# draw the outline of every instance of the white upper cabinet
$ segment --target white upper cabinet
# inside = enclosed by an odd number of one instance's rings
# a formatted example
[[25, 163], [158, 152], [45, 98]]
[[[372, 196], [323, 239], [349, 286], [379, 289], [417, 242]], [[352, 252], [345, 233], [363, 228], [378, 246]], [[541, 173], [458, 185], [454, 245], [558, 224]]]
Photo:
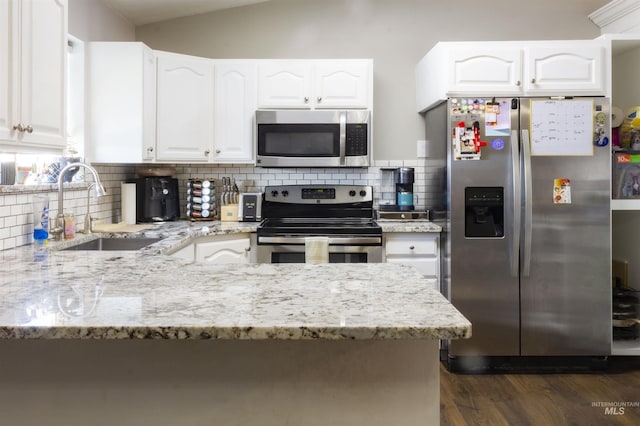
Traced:
[[18, 147], [44, 149], [62, 151], [66, 144], [66, 90], [67, 0], [4, 0], [0, 4], [0, 104], [0, 143]]
[[139, 42], [91, 42], [89, 46], [89, 71], [88, 85], [91, 102], [88, 130], [90, 145], [86, 151], [91, 162], [115, 163], [140, 163], [154, 160], [156, 143], [156, 72], [155, 55], [149, 47]]
[[213, 142], [213, 60], [190, 56], [156, 51], [157, 59], [157, 120], [156, 161], [209, 161]]
[[11, 139], [12, 135], [12, 101], [11, 84], [10, 80], [12, 61], [10, 56], [12, 35], [11, 33], [12, 25], [12, 18], [8, 0], [0, 2], [0, 141], [6, 141]]
[[[347, 108], [372, 109], [373, 87], [373, 60], [292, 60], [210, 59], [154, 50], [138, 42], [90, 42], [89, 70], [90, 122], [88, 126], [91, 146], [86, 149], [91, 161], [109, 163], [172, 162], [254, 163], [254, 117], [257, 108], [323, 108], [342, 109]], [[0, 104], [0, 136], [5, 114]], [[0, 94], [8, 89], [9, 85], [0, 85]], [[7, 72], [0, 61], [0, 76]], [[0, 20], [5, 15], [0, 4]]]
[[371, 107], [372, 79], [372, 64], [370, 60], [328, 60], [324, 61], [316, 61], [314, 69], [315, 108], [359, 108], [366, 109]]
[[372, 105], [373, 79], [373, 69], [372, 60], [365, 59], [361, 60], [269, 60], [261, 61], [259, 68], [258, 85], [258, 108], [272, 109], [285, 108], [304, 108], [308, 109], [321, 108], [333, 109], [338, 108], [371, 109]]
[[576, 40], [571, 41], [483, 42], [451, 42], [439, 43], [416, 65], [417, 110], [422, 112], [450, 96], [468, 95], [473, 96], [572, 96], [576, 95], [595, 96], [606, 94], [605, 61], [605, 47], [600, 40]]
[[253, 162], [253, 119], [257, 104], [257, 62], [249, 60], [219, 60], [215, 62], [214, 81], [214, 141], [212, 162], [238, 163]]
[[522, 85], [522, 50], [514, 47], [497, 48], [489, 50], [485, 49], [479, 51], [477, 47], [468, 47], [464, 45], [450, 50], [449, 57], [451, 68], [449, 94], [485, 93], [510, 94], [520, 92]]
[[526, 66], [524, 81], [526, 93], [532, 95], [552, 95], [556, 94], [565, 95], [604, 95], [606, 90], [605, 85], [605, 48], [597, 41], [586, 43], [574, 42], [564, 44], [558, 43], [551, 46], [529, 46], [525, 48]]
[[312, 65], [310, 61], [274, 60], [272, 61], [262, 61], [259, 66], [258, 97], [258, 103], [260, 108], [312, 108]]

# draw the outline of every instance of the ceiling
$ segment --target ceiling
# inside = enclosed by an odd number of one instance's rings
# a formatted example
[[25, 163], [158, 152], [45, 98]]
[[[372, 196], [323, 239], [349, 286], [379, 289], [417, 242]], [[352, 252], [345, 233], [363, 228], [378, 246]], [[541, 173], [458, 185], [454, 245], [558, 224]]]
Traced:
[[269, 1], [270, 0], [157, 0], [102, 0], [107, 4], [136, 26], [182, 17], [248, 5]]

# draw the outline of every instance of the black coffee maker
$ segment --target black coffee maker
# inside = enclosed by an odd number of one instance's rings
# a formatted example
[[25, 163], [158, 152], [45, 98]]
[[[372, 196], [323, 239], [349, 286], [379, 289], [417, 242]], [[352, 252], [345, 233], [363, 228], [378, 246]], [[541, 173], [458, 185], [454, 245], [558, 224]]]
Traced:
[[136, 218], [137, 222], [169, 221], [179, 219], [180, 215], [178, 188], [178, 179], [170, 177], [142, 177], [128, 180], [129, 183], [136, 183]]
[[407, 167], [397, 168], [395, 175], [396, 187], [396, 206], [399, 211], [413, 211], [415, 207], [414, 204], [414, 198], [413, 187], [415, 180], [415, 172], [414, 168]]

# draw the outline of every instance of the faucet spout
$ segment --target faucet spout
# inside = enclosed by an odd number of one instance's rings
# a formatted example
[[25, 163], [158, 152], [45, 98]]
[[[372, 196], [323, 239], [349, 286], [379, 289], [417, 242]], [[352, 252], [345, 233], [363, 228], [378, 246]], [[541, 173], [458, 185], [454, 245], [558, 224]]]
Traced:
[[60, 170], [58, 178], [58, 211], [56, 225], [55, 229], [51, 231], [58, 239], [62, 239], [62, 235], [64, 234], [64, 191], [63, 182], [65, 173], [70, 169], [76, 167], [85, 167], [93, 176], [95, 184], [94, 185], [95, 196], [100, 197], [106, 195], [106, 191], [100, 180], [97, 172], [94, 168], [87, 164], [79, 162], [68, 164]]

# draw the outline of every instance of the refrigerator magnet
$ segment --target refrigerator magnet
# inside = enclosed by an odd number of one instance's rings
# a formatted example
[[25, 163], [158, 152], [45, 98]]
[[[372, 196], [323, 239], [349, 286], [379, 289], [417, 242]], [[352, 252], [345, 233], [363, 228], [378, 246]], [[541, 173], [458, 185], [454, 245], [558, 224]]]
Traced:
[[571, 204], [571, 186], [570, 179], [566, 178], [554, 178], [553, 200], [554, 204]]

